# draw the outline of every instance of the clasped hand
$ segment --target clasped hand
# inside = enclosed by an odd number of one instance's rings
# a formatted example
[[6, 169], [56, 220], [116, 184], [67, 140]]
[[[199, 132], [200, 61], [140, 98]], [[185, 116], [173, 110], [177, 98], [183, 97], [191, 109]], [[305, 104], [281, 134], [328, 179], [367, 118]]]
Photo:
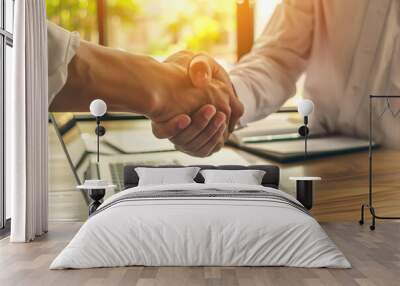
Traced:
[[243, 106], [238, 99], [235, 94], [228, 75], [225, 71], [216, 61], [204, 54], [194, 54], [190, 52], [183, 51], [170, 56], [162, 65], [165, 70], [164, 74], [168, 77], [164, 90], [157, 93], [153, 108], [148, 115], [152, 122], [153, 133], [158, 138], [167, 138], [175, 145], [176, 149], [193, 156], [206, 157], [220, 150], [240, 118], [243, 114]]
[[130, 112], [144, 115], [152, 120], [152, 126], [155, 136], [159, 138], [167, 138], [175, 144], [176, 149], [187, 153], [191, 155], [203, 157], [208, 156], [220, 149], [243, 113], [243, 107], [235, 95], [229, 77], [222, 67], [211, 58], [202, 54], [195, 55], [189, 52], [180, 52], [173, 55], [164, 62], [160, 63], [149, 57], [136, 55], [82, 41], [76, 54], [68, 66], [68, 77], [65, 84], [52, 101], [50, 110], [56, 112], [75, 112], [86, 111], [91, 101], [98, 98], [102, 99], [107, 103], [109, 111]]

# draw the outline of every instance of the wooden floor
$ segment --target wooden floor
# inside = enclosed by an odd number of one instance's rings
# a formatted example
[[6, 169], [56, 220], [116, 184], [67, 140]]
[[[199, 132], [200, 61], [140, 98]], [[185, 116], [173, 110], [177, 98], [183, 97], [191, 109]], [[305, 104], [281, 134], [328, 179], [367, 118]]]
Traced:
[[379, 231], [371, 232], [367, 226], [360, 226], [355, 223], [322, 223], [324, 228], [332, 239], [345, 254], [354, 268], [348, 270], [334, 269], [312, 269], [281, 267], [135, 267], [77, 270], [48, 270], [49, 264], [68, 242], [80, 227], [81, 223], [51, 223], [49, 233], [43, 237], [29, 244], [9, 244], [7, 239], [0, 241], [0, 285], [7, 286], [65, 285], [69, 286], [80, 285], [130, 285], [145, 286], [214, 285], [239, 286], [286, 285], [290, 286], [315, 285], [367, 285], [398, 286], [400, 270], [400, 223], [392, 222], [379, 223]]

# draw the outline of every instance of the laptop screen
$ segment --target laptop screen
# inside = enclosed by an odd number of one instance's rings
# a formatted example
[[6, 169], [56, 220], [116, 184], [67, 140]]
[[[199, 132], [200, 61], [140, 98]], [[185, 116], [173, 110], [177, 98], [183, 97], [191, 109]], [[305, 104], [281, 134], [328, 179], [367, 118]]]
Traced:
[[62, 146], [66, 155], [71, 168], [73, 170], [75, 178], [78, 184], [81, 184], [84, 180], [85, 171], [86, 171], [89, 163], [86, 159], [86, 156], [88, 153], [86, 149], [85, 143], [81, 135], [81, 132], [74, 117], [73, 113], [51, 113], [50, 116]]

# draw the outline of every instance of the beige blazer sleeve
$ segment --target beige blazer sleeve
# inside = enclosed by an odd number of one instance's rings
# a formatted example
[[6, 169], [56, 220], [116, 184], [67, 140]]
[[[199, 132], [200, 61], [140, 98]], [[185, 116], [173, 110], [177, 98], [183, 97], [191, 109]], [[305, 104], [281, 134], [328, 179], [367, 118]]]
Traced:
[[48, 21], [47, 20], [48, 40], [48, 83], [49, 105], [56, 95], [66, 83], [68, 72], [68, 65], [76, 53], [76, 52], [79, 47], [80, 40], [78, 32], [70, 32]]

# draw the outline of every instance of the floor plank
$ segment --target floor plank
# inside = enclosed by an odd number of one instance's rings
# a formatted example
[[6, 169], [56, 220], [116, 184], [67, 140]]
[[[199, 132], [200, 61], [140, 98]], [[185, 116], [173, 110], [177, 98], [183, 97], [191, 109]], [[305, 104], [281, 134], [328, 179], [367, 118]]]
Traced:
[[51, 262], [78, 230], [82, 223], [76, 222], [52, 222], [49, 233], [29, 244], [10, 244], [7, 239], [0, 240], [0, 285], [5, 286], [68, 285], [101, 285], [172, 286], [189, 285], [193, 286], [224, 285], [230, 286], [299, 285], [372, 285], [397, 286], [400, 269], [400, 222], [381, 222], [375, 232], [370, 231], [367, 226], [360, 226], [355, 223], [322, 223], [323, 227], [331, 238], [344, 253], [352, 264], [353, 268], [348, 270], [336, 269], [314, 269], [279, 267], [135, 267], [108, 268], [77, 270], [48, 270]]

